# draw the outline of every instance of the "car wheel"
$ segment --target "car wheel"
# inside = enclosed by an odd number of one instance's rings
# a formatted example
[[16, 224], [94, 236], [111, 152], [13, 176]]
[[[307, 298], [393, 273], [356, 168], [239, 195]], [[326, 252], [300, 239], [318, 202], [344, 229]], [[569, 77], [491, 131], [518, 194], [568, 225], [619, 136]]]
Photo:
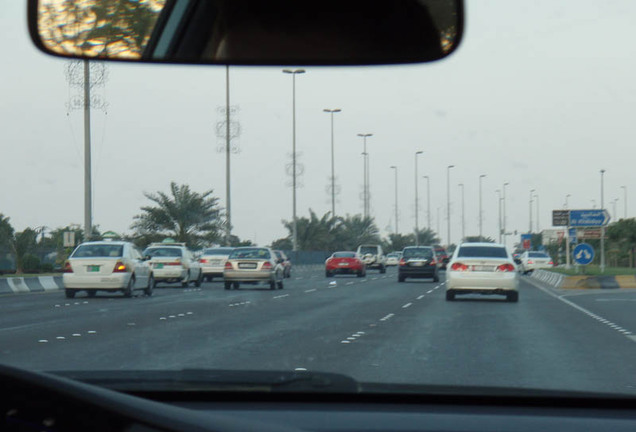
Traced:
[[232, 288], [235, 290], [237, 290], [241, 287], [240, 286], [239, 282], [233, 282], [232, 284]]
[[383, 264], [380, 268], [380, 272], [381, 274], [385, 274], [386, 272], [386, 268]]
[[332, 272], [328, 271], [325, 272], [326, 277], [331, 277], [333, 276]]
[[447, 290], [446, 293], [446, 301], [454, 301], [455, 299], [455, 293], [453, 291], [449, 290]]
[[225, 290], [230, 290], [232, 287], [232, 283], [230, 282], [224, 282], [224, 286]]
[[518, 293], [517, 291], [513, 291], [506, 294], [506, 298], [508, 302], [518, 302]]
[[281, 278], [281, 280], [277, 282], [277, 288], [279, 289], [283, 289], [284, 287], [283, 281]]
[[195, 286], [198, 287], [200, 287], [202, 283], [203, 279], [203, 276], [201, 272], [200, 271], [199, 276], [195, 282]]
[[76, 290], [72, 289], [65, 289], [65, 297], [68, 298], [74, 298], [76, 293]]
[[399, 275], [398, 278], [398, 282], [401, 283], [405, 281], [405, 277], [401, 275]]
[[212, 276], [209, 276], [205, 277], [205, 279], [207, 282], [211, 282], [213, 281], [213, 277]]
[[270, 288], [271, 290], [275, 290], [276, 288], [276, 283], [277, 285], [276, 281], [270, 281]]
[[135, 279], [132, 275], [126, 287], [123, 291], [124, 297], [129, 298], [131, 298], [133, 294], [133, 288], [135, 283]]
[[357, 277], [360, 278], [365, 276], [365, 275], [363, 271], [359, 271], [357, 274]]
[[439, 277], [436, 273], [436, 275], [434, 275], [433, 280], [433, 282], [439, 282]]
[[189, 269], [188, 271], [185, 278], [182, 282], [181, 284], [183, 288], [187, 287], [190, 281], [190, 274]]
[[87, 293], [88, 297], [93, 298], [96, 296], [96, 290], [88, 290]]
[[148, 279], [148, 283], [146, 288], [144, 290], [144, 294], [149, 297], [152, 296], [155, 284], [154, 276], [151, 274], [150, 274]]

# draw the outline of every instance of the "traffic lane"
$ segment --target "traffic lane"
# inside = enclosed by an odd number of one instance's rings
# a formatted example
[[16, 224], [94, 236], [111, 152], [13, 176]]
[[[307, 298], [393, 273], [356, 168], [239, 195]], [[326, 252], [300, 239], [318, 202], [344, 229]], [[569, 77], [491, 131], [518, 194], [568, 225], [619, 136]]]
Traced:
[[460, 301], [446, 302], [444, 289], [436, 290], [406, 308], [394, 311], [391, 317], [366, 330], [364, 335], [347, 344], [337, 346], [337, 355], [347, 359], [340, 371], [364, 382], [388, 382], [460, 386], [491, 386], [628, 393], [636, 393], [636, 365], [632, 360], [636, 354], [636, 343], [624, 336], [522, 280], [520, 287], [520, 299], [518, 303], [510, 303], [495, 297], [463, 296]]
[[65, 369], [177, 369], [188, 367], [243, 369], [286, 369], [310, 366], [315, 360], [328, 364], [338, 364], [344, 359], [334, 356], [332, 346], [343, 341], [343, 329], [357, 328], [360, 322], [372, 323], [403, 295], [421, 291], [430, 284], [406, 284], [399, 294], [387, 289], [387, 279], [379, 278], [374, 281], [362, 279], [351, 285], [330, 286], [321, 281], [322, 288], [297, 290], [287, 293], [280, 291], [251, 291], [243, 294], [271, 294], [253, 302], [236, 302], [220, 305], [213, 292], [202, 291], [199, 298], [177, 304], [165, 313], [152, 308], [152, 301], [146, 302], [137, 315], [127, 313], [113, 314], [93, 322], [94, 326], [89, 330], [85, 322], [78, 322], [85, 327], [77, 331], [82, 337], [63, 336], [60, 340], [51, 331], [46, 343], [32, 340], [7, 355], [3, 353], [2, 362], [26, 367], [46, 370]]

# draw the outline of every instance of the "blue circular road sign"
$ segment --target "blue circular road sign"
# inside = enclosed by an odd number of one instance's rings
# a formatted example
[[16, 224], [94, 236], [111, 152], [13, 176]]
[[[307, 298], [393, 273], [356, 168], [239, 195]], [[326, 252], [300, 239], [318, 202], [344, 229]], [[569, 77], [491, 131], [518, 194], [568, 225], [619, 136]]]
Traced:
[[594, 250], [589, 244], [585, 243], [580, 243], [574, 248], [573, 252], [574, 262], [580, 265], [587, 265], [591, 263], [595, 255]]

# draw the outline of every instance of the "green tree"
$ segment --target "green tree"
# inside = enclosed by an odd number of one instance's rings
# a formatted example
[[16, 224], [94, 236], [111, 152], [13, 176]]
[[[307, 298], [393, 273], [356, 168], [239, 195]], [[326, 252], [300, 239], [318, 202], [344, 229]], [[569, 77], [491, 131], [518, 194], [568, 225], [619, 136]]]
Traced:
[[26, 228], [24, 231], [15, 233], [10, 240], [10, 247], [15, 259], [16, 265], [16, 274], [20, 274], [23, 273], [24, 263], [25, 256], [34, 250], [36, 244], [37, 232], [30, 228]]
[[8, 246], [14, 234], [14, 230], [10, 222], [10, 218], [5, 216], [0, 212], [0, 246]]
[[417, 244], [431, 246], [435, 244], [439, 244], [441, 240], [440, 239], [435, 232], [427, 228], [417, 231], [418, 240]]
[[338, 222], [339, 226], [334, 244], [332, 249], [355, 250], [360, 244], [369, 244], [380, 243], [380, 239], [379, 230], [375, 223], [373, 218], [369, 217], [365, 217], [359, 214], [352, 216], [348, 215], [344, 217], [340, 217]]
[[617, 261], [619, 258], [630, 267], [634, 267], [634, 253], [636, 246], [636, 218], [629, 218], [627, 219], [622, 219], [608, 226], [606, 230], [606, 234], [609, 241], [608, 250], [615, 250], [614, 254]]
[[131, 227], [134, 231], [137, 238], [159, 240], [168, 237], [174, 238], [178, 242], [184, 242], [193, 247], [203, 244], [218, 243], [222, 236], [222, 231], [225, 224], [221, 214], [222, 210], [218, 205], [218, 198], [213, 196], [213, 189], [200, 193], [192, 191], [188, 185], [181, 185], [171, 182], [169, 193], [159, 192], [154, 194], [148, 193], [143, 194], [156, 205], [141, 207], [142, 213], [133, 217], [134, 221]]
[[407, 246], [415, 246], [415, 235], [411, 233], [406, 235], [402, 234], [393, 234], [389, 235], [387, 239], [383, 243], [383, 249], [388, 252], [391, 251], [401, 251]]
[[283, 238], [281, 238], [276, 240], [272, 242], [270, 246], [272, 249], [279, 250], [286, 250], [288, 251], [293, 249], [293, 243], [291, 238], [287, 237]]

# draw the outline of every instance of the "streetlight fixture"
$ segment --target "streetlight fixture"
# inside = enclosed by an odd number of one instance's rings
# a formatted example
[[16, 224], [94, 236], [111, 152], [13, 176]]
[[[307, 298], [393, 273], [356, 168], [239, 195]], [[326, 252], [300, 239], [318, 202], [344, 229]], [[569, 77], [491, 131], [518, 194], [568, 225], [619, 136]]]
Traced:
[[369, 167], [367, 147], [367, 138], [374, 135], [370, 133], [358, 133], [357, 136], [363, 138], [363, 143], [364, 149], [363, 153], [362, 153], [364, 157], [363, 162], [364, 169], [363, 176], [363, 188], [364, 216], [366, 220], [370, 215], [370, 201], [369, 178]]
[[397, 166], [394, 166], [394, 165], [389, 168], [394, 169], [395, 173], [395, 192], [394, 196], [395, 200], [395, 234], [397, 235], [399, 231], [398, 228], [398, 170]]
[[332, 212], [332, 217], [336, 217], [335, 208], [335, 173], [334, 150], [334, 118], [333, 114], [336, 113], [341, 112], [341, 109], [337, 108], [335, 109], [323, 109], [323, 112], [330, 113], [331, 123], [331, 190]]
[[450, 169], [454, 168], [454, 165], [448, 165], [447, 168], [447, 234], [448, 246], [452, 245], [451, 244], [451, 228], [450, 205]]
[[430, 201], [430, 177], [428, 176], [423, 176], [427, 181], [427, 226], [428, 230], [432, 230], [431, 223]]
[[[605, 231], [605, 227], [601, 225], [601, 237], [600, 241], [601, 245], [601, 255], [600, 270], [602, 274], [605, 269], [605, 248], [604, 241]], [[601, 179], [601, 210], [604, 210], [604, 177], [605, 169], [600, 169]]]
[[565, 199], [564, 208], [567, 209], [568, 209], [569, 203], [569, 197], [572, 195], [570, 194], [566, 194]]
[[479, 176], [479, 231], [480, 241], [484, 240], [483, 239], [483, 221], [482, 200], [482, 179], [486, 177], [486, 176], [487, 175], [483, 174]]
[[417, 156], [424, 153], [421, 151], [416, 151], [414, 156], [415, 168], [415, 226], [415, 235], [416, 245], [420, 246], [419, 245], [419, 224], [418, 215], [419, 217], [418, 208], [419, 204], [418, 199], [418, 160]]
[[624, 218], [627, 219], [627, 187], [625, 186], [621, 186], [624, 192]]
[[307, 71], [303, 69], [283, 69], [283, 73], [292, 75], [292, 129], [293, 133], [292, 140], [292, 174], [293, 204], [293, 230], [292, 235], [293, 251], [298, 251], [297, 236], [297, 179], [296, 146], [296, 102], [295, 79], [297, 74], [303, 74]]
[[464, 242], [465, 240], [465, 209], [464, 202], [465, 204], [464, 197], [464, 185], [465, 184], [461, 183], [458, 185], [461, 189], [461, 200], [462, 220], [461, 218], [462, 234], [461, 241]]
[[532, 219], [532, 210], [533, 194], [535, 191], [535, 189], [531, 189], [530, 191], [529, 206], [529, 233], [532, 233], [533, 228]]

